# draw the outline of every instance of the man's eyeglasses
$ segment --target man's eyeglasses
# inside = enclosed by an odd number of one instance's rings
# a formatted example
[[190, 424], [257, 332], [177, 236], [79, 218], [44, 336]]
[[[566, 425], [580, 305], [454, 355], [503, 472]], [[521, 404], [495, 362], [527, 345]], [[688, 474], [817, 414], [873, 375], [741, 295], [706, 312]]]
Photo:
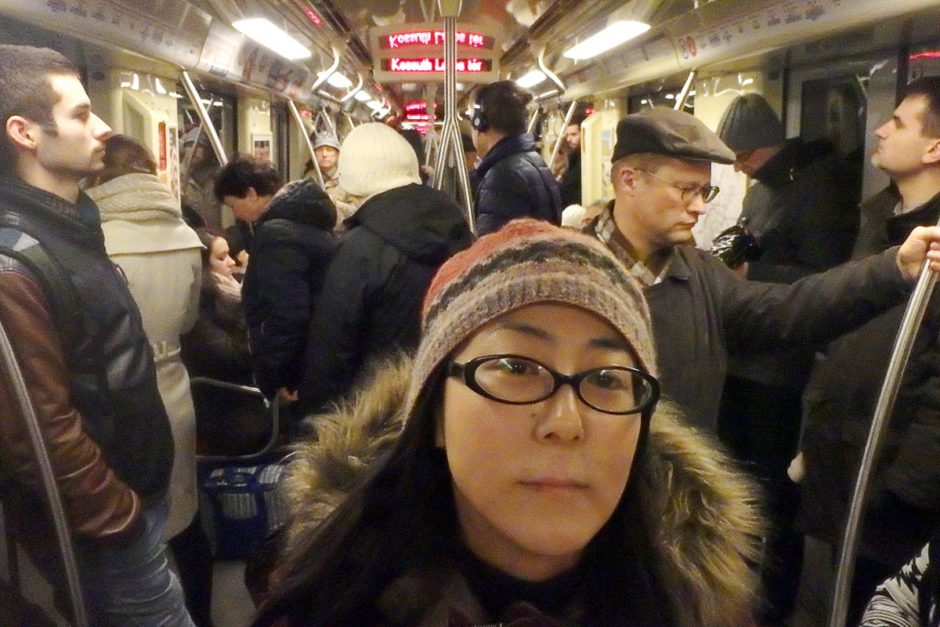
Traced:
[[517, 355], [501, 354], [481, 356], [470, 360], [463, 364], [452, 362], [448, 368], [448, 376], [461, 378], [467, 387], [488, 399], [512, 405], [532, 404], [548, 399], [564, 384], [571, 384], [581, 402], [600, 412], [619, 415], [636, 413], [653, 408], [659, 397], [659, 384], [655, 377], [638, 369], [620, 366], [608, 366], [596, 368], [572, 375], [561, 374], [534, 360]]
[[680, 191], [680, 196], [683, 202], [689, 203], [694, 199], [696, 195], [700, 196], [705, 204], [711, 201], [719, 194], [719, 187], [711, 185], [683, 185], [667, 179], [647, 170], [638, 170], [671, 186]]

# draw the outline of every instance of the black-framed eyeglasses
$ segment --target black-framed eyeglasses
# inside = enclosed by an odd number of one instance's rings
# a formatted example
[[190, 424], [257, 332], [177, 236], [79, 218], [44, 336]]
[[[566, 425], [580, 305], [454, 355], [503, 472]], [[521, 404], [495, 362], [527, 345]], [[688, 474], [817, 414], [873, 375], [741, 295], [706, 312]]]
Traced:
[[447, 376], [459, 378], [473, 391], [491, 400], [514, 405], [533, 404], [548, 399], [564, 384], [570, 384], [583, 403], [600, 412], [619, 415], [637, 413], [653, 408], [659, 397], [659, 383], [655, 377], [636, 368], [620, 366], [603, 366], [572, 375], [562, 374], [530, 358], [512, 354], [499, 354], [476, 357], [462, 364], [451, 361], [448, 367]]
[[711, 185], [700, 185], [690, 184], [683, 185], [670, 180], [647, 170], [638, 170], [667, 184], [680, 191], [680, 196], [683, 202], [690, 203], [697, 195], [701, 197], [704, 203], [711, 202], [718, 194], [721, 188]]

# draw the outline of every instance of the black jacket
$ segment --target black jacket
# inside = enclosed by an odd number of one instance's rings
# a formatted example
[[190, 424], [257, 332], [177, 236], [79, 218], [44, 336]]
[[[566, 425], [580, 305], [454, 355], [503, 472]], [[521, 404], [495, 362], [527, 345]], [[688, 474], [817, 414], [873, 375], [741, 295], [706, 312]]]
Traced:
[[300, 410], [307, 411], [320, 408], [349, 391], [370, 357], [399, 349], [414, 349], [419, 338], [420, 308], [424, 294], [435, 272], [446, 259], [470, 245], [471, 234], [457, 205], [447, 194], [417, 184], [410, 184], [377, 195], [367, 201], [345, 224], [349, 230], [341, 241], [326, 275], [324, 286], [315, 304], [306, 349], [304, 380], [300, 390]]
[[[905, 306], [901, 303], [829, 345], [825, 359], [815, 364], [805, 396], [806, 423], [803, 447], [806, 470], [800, 516], [801, 529], [829, 542], [838, 542], [876, 404]], [[866, 557], [896, 568], [921, 548], [940, 521], [940, 301], [935, 291], [913, 346], [874, 475], [861, 537], [860, 552]], [[935, 224], [940, 216], [940, 194], [916, 210], [895, 217], [896, 196], [884, 191], [862, 205], [862, 227], [853, 257], [862, 257], [904, 240], [916, 226]]]
[[476, 193], [476, 232], [480, 235], [496, 231], [512, 219], [527, 217], [545, 220], [557, 225], [561, 222], [561, 203], [558, 185], [551, 172], [536, 150], [535, 141], [531, 134], [525, 133], [520, 135], [508, 136], [497, 142], [485, 156], [475, 171], [479, 183]]
[[[75, 338], [62, 337], [68, 368], [69, 401], [82, 417], [81, 427], [101, 449], [115, 474], [143, 499], [165, 493], [170, 474], [174, 451], [169, 421], [158, 389], [151, 347], [143, 329], [139, 311], [120, 270], [107, 256], [96, 205], [82, 193], [76, 206], [69, 204], [60, 198], [15, 179], [4, 178], [0, 183], [0, 223], [9, 224], [37, 239], [65, 271], [74, 287], [78, 300], [80, 328]], [[50, 410], [37, 402], [37, 413]]]
[[250, 261], [246, 272], [242, 296], [249, 330], [256, 383], [269, 398], [281, 387], [295, 388], [300, 384], [304, 362], [303, 356], [313, 303], [323, 284], [327, 268], [336, 246], [332, 232], [336, 219], [336, 209], [327, 194], [311, 179], [304, 179], [289, 184], [276, 195], [265, 213], [255, 226]]
[[568, 161], [568, 166], [559, 183], [562, 209], [574, 203], [580, 205], [582, 201], [581, 153], [579, 148], [569, 154]]

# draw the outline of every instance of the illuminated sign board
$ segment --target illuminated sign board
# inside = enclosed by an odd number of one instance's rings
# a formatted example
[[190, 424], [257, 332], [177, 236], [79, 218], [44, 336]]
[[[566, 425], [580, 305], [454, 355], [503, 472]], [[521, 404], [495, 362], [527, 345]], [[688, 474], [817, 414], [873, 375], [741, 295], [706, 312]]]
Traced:
[[[375, 79], [379, 81], [443, 81], [445, 73], [444, 46], [446, 34], [438, 22], [425, 24], [391, 25], [374, 28], [370, 31], [371, 49], [375, 51], [373, 69]], [[458, 81], [466, 83], [486, 83], [498, 80], [499, 59], [497, 55], [499, 48], [497, 39], [492, 28], [479, 25], [458, 24], [455, 33], [457, 57], [456, 68]]]
[[[381, 36], [379, 41], [381, 49], [397, 49], [405, 47], [412, 47], [443, 46], [445, 42], [445, 30], [421, 30], [419, 31], [396, 32]], [[457, 45], [476, 49], [493, 49], [494, 38], [478, 32], [458, 31], [455, 34]]]
[[[420, 58], [403, 58], [394, 57], [382, 60], [382, 69], [387, 72], [398, 73], [445, 73], [445, 60], [441, 58], [424, 57]], [[492, 67], [492, 60], [472, 58], [468, 59], [456, 59], [457, 73], [474, 73], [489, 72]]]

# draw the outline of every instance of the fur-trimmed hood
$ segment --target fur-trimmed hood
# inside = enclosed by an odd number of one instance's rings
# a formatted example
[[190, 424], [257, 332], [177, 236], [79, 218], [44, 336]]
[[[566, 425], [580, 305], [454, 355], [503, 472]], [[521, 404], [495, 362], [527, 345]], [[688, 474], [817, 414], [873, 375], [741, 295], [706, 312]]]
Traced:
[[[650, 501], [651, 519], [660, 521], [655, 540], [654, 559], [664, 586], [673, 604], [671, 612], [679, 625], [693, 627], [738, 627], [749, 623], [756, 601], [758, 581], [755, 565], [759, 563], [761, 538], [765, 528], [757, 505], [757, 488], [733, 467], [732, 461], [719, 450], [711, 437], [682, 424], [675, 409], [663, 403], [652, 418], [644, 492]], [[368, 466], [393, 447], [403, 422], [403, 406], [411, 370], [411, 360], [403, 358], [376, 368], [371, 381], [332, 413], [315, 417], [314, 425], [319, 439], [298, 445], [285, 488], [292, 513], [287, 545], [292, 546], [298, 536], [312, 531], [361, 479]]]

